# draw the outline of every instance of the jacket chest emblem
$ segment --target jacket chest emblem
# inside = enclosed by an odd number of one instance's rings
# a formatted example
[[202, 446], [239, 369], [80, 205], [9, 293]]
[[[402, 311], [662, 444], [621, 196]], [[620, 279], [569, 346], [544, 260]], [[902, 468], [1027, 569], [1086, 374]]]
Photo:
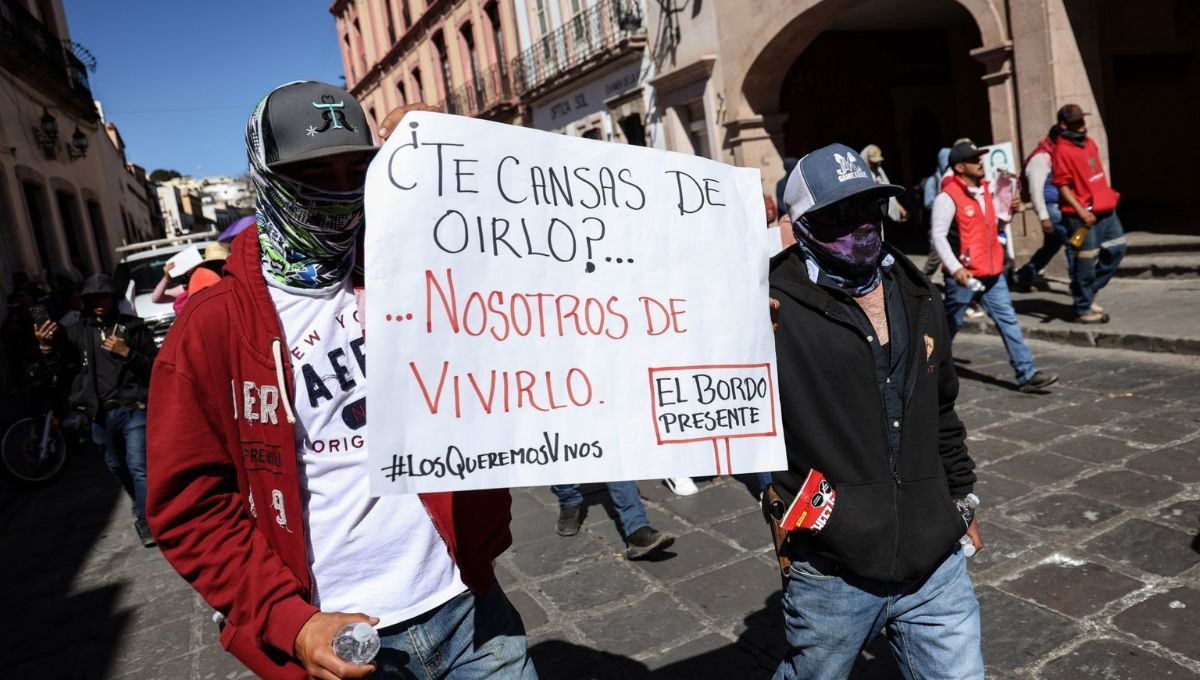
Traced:
[[280, 395], [278, 387], [271, 385], [259, 385], [250, 381], [242, 381], [240, 391], [235, 381], [231, 381], [231, 385], [233, 400], [233, 413], [235, 421], [240, 418], [250, 422], [258, 422], [275, 425], [279, 423], [278, 412]]
[[967, 217], [971, 218], [975, 217], [975, 210], [974, 206], [969, 205], [964, 208], [964, 212]]

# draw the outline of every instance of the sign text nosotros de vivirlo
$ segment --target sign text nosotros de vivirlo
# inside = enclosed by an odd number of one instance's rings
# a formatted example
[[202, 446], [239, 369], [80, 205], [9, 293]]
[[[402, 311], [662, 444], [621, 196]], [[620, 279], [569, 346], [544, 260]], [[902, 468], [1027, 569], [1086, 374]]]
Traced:
[[[506, 155], [485, 172], [464, 142], [420, 141], [415, 121], [411, 130], [411, 141], [395, 148], [388, 159], [388, 179], [393, 187], [406, 192], [417, 188], [420, 181], [428, 181], [405, 168], [428, 166], [411, 162], [411, 155], [426, 146], [436, 149], [435, 173], [437, 198], [480, 193], [487, 182], [494, 188], [498, 209], [545, 206], [569, 208], [573, 217], [552, 216], [538, 223], [519, 215], [470, 215], [448, 206], [432, 226], [433, 243], [444, 253], [459, 254], [469, 250], [498, 257], [530, 258], [541, 257], [561, 263], [584, 261], [584, 272], [596, 272], [596, 247], [609, 231], [600, 216], [578, 216], [579, 209], [590, 210], [605, 208], [641, 212], [651, 200], [633, 168], [575, 165], [544, 165], [524, 163], [514, 155]], [[716, 178], [698, 177], [676, 168], [663, 171], [674, 179], [673, 203], [681, 216], [697, 213], [709, 206], [725, 207], [721, 183]], [[605, 262], [632, 263], [627, 256], [609, 257]]]
[[[441, 114], [409, 115], [372, 164], [368, 175], [366, 260], [372, 323], [383, 324], [378, 336], [390, 349], [371, 396], [392, 405], [392, 416], [372, 424], [372, 493], [398, 493], [616, 479], [674, 467], [687, 446], [661, 450], [662, 443], [686, 443], [702, 433], [712, 440], [766, 435], [774, 429], [773, 391], [754, 370], [737, 377], [719, 369], [773, 362], [769, 334], [739, 330], [739, 338], [709, 332], [714, 328], [745, 328], [757, 319], [741, 301], [765, 292], [766, 239], [756, 239], [759, 190], [758, 173], [689, 156], [590, 141]], [[645, 370], [667, 356], [681, 363], [713, 363], [716, 373], [679, 377], [678, 402], [655, 405], [655, 390], [646, 391]], [[766, 448], [747, 439], [744, 462], [761, 467]]]

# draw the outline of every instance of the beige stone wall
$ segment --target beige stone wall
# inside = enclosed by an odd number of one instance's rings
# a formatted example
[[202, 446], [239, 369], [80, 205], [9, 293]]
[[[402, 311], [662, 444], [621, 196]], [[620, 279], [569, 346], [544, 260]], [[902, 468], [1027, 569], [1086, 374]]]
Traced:
[[[482, 75], [497, 62], [493, 38], [484, 8], [489, 3], [484, 0], [463, 0], [435, 3], [418, 0], [393, 0], [391, 19], [397, 42], [412, 40], [401, 54], [390, 55], [394, 45], [388, 35], [388, 3], [383, 0], [353, 0], [332, 6], [341, 47], [348, 89], [357, 97], [367, 111], [376, 113], [371, 122], [373, 131], [388, 112], [402, 103], [397, 83], [403, 83], [409, 103], [420, 101], [436, 105], [444, 101], [454, 91], [471, 82], [471, 71], [462, 30], [469, 22], [475, 45], [479, 71]], [[506, 63], [518, 54], [517, 36], [511, 2], [499, 0], [497, 4]], [[450, 93], [443, 87], [441, 67], [432, 37], [441, 34], [450, 66]], [[361, 62], [355, 51], [359, 43], [354, 30], [355, 18], [361, 31], [361, 45], [366, 57]], [[402, 3], [407, 1], [413, 25], [406, 30], [402, 17]], [[382, 60], [388, 63], [376, 76], [363, 80]], [[424, 16], [428, 5], [438, 10], [436, 16]], [[349, 52], [341, 36], [352, 35]], [[413, 69], [420, 69], [420, 86], [413, 78]]]
[[[13, 270], [42, 273], [43, 269], [22, 182], [32, 182], [45, 198], [41, 210], [45, 220], [45, 255], [52, 267], [66, 265], [70, 260], [65, 224], [73, 220], [76, 226], [73, 237], [78, 244], [85, 267], [92, 271], [111, 268], [115, 257], [109, 250], [125, 242], [123, 209], [135, 226], [143, 225], [149, 235], [150, 217], [148, 204], [137, 197], [127, 185], [131, 176], [125, 165], [125, 159], [100, 125], [74, 119], [50, 99], [36, 93], [25, 83], [0, 70], [0, 100], [11, 104], [0, 108], [0, 197], [1, 247], [6, 251], [0, 259], [0, 277], [6, 284]], [[48, 158], [37, 144], [32, 128], [39, 123], [44, 107], [57, 119], [59, 139], [53, 158]], [[77, 126], [86, 135], [89, 143], [87, 157], [70, 161], [66, 148]], [[103, 233], [97, 234], [86, 206], [88, 198], [100, 204]], [[57, 192], [65, 192], [73, 209], [65, 222]]]

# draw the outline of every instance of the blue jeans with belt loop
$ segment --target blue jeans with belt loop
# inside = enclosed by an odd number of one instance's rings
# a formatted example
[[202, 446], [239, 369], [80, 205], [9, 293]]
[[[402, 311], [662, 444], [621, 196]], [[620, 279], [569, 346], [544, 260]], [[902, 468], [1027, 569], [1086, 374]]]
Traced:
[[133, 512], [137, 519], [145, 519], [146, 480], [146, 411], [137, 409], [130, 412], [120, 405], [102, 410], [103, 424], [92, 422], [92, 440], [102, 447], [107, 467], [117, 478], [133, 501]]
[[538, 675], [527, 653], [527, 638], [521, 617], [509, 601], [498, 583], [493, 583], [487, 594], [479, 595], [467, 591], [431, 611], [407, 621], [379, 630], [381, 648], [374, 662], [377, 671], [370, 677], [411, 680], [537, 680]]
[[1069, 245], [1070, 234], [1063, 220], [1063, 215], [1057, 203], [1047, 203], [1048, 214], [1054, 232], [1047, 234], [1043, 234], [1043, 245], [1032, 255], [1030, 259], [1017, 273], [1017, 282], [1024, 287], [1029, 287], [1038, 273], [1046, 268], [1060, 249], [1066, 248], [1065, 253], [1069, 275], [1073, 268], [1074, 251]]
[[[623, 535], [627, 537], [642, 527], [649, 525], [644, 505], [641, 500], [637, 484], [632, 481], [606, 483], [608, 490], [619, 519]], [[557, 485], [550, 487], [558, 499], [560, 506], [566, 507], [577, 506], [583, 504], [583, 497], [577, 484]]]
[[1005, 278], [1001, 275], [979, 278], [986, 289], [979, 294], [960, 285], [950, 276], [945, 277], [945, 308], [951, 341], [962, 324], [966, 309], [972, 301], [977, 300], [992, 319], [1001, 335], [1018, 383], [1023, 385], [1037, 372], [1031, 353], [1024, 341]]
[[[1122, 225], [1115, 211], [1106, 215], [1098, 216], [1097, 222], [1087, 233], [1081, 246], [1074, 250], [1074, 265], [1072, 271], [1071, 291], [1077, 316], [1088, 313], [1098, 292], [1103, 289], [1115, 274], [1126, 251], [1126, 240]], [[1072, 233], [1085, 224], [1077, 215], [1064, 214], [1067, 229]]]
[[960, 547], [956, 547], [928, 576], [918, 580], [892, 583], [833, 573], [816, 559], [793, 559], [786, 580], [783, 607], [788, 652], [775, 673], [774, 680], [839, 680], [848, 676], [860, 651], [884, 628], [902, 676], [909, 679], [981, 680], [984, 676], [979, 607]]

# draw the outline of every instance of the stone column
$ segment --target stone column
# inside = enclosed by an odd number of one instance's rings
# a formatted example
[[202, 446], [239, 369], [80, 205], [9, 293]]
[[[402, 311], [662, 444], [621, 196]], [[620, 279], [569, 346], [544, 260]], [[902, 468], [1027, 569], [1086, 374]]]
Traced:
[[742, 167], [759, 168], [762, 174], [761, 179], [764, 193], [773, 196], [776, 182], [783, 176], [782, 157], [779, 150], [783, 147], [783, 125], [787, 114], [773, 113], [764, 115], [753, 115], [725, 122], [725, 142], [733, 157], [733, 164]]
[[[993, 135], [993, 143], [1012, 141], [1018, 164], [1023, 157], [1023, 147], [1018, 133], [1017, 106], [1012, 42], [1007, 40], [999, 44], [977, 48], [971, 51], [971, 55], [986, 67], [983, 79], [988, 91], [991, 124]], [[1018, 267], [1042, 244], [1042, 232], [1035, 214], [1024, 210], [1015, 217], [1008, 229]]]

